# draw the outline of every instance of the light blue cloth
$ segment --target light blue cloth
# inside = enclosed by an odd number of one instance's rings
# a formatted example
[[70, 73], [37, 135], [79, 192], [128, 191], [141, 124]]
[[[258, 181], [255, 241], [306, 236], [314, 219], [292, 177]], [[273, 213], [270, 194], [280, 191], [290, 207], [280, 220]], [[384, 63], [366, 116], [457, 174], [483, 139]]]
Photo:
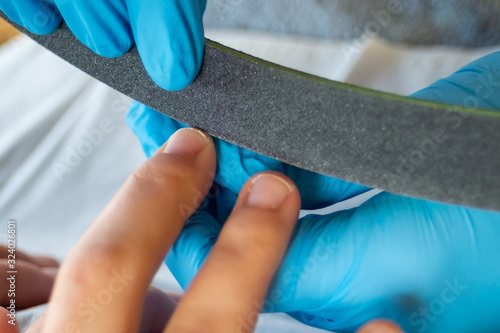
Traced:
[[[351, 332], [373, 318], [386, 318], [394, 320], [408, 332], [491, 332], [500, 330], [500, 259], [500, 214], [405, 197], [383, 192], [357, 208], [324, 216], [307, 216], [299, 221], [287, 254], [271, 286], [264, 311], [286, 312], [303, 322], [316, 327], [343, 332]], [[215, 139], [218, 162], [215, 188], [207, 198], [202, 209], [188, 221], [182, 233], [165, 261], [183, 288], [187, 287], [210, 251], [243, 183], [254, 173], [265, 170], [275, 170], [285, 173], [297, 183], [303, 200], [303, 208], [316, 208], [346, 199], [368, 190], [364, 187], [299, 169]], [[439, 81], [417, 93], [413, 97], [462, 105], [473, 99], [482, 107], [500, 109], [500, 53], [495, 53], [470, 64], [448, 78]], [[184, 125], [136, 102], [127, 116], [128, 123], [140, 140], [149, 157], [177, 130]]]
[[204, 50], [204, 32], [202, 19], [207, 0], [100, 0], [96, 1], [88, 0], [0, 0], [0, 8], [10, 19], [36, 34], [48, 34], [54, 31], [64, 19], [71, 30], [80, 41], [99, 55], [107, 57], [118, 57], [126, 53], [135, 43], [145, 67], [151, 77], [160, 87], [170, 90], [179, 90], [190, 84], [196, 76], [201, 66]]

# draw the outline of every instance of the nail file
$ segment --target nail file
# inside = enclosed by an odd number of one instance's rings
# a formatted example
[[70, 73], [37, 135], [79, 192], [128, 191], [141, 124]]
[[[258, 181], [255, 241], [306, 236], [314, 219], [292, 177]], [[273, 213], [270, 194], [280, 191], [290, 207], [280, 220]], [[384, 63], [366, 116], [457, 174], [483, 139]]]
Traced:
[[295, 166], [326, 175], [399, 194], [454, 204], [500, 211], [500, 113], [490, 110], [468, 108], [418, 100], [370, 90], [305, 74], [261, 60], [207, 40], [203, 65], [198, 77], [188, 88], [175, 92], [165, 91], [154, 84], [145, 70], [135, 47], [123, 57], [111, 59], [98, 56], [78, 41], [64, 23], [56, 32], [46, 36], [33, 35], [18, 25], [10, 23], [51, 51], [88, 74], [128, 96], [179, 121], [204, 130], [216, 137]]

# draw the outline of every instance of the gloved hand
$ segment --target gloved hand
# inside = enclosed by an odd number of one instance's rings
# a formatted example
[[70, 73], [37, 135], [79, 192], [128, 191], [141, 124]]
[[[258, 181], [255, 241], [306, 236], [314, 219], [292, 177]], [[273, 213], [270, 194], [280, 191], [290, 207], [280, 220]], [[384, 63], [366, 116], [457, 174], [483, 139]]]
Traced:
[[81, 0], [0, 0], [0, 8], [10, 19], [37, 34], [49, 34], [57, 29], [63, 17], [71, 30], [80, 41], [99, 55], [107, 57], [118, 57], [124, 54], [136, 43], [144, 65], [150, 76], [160, 87], [170, 90], [179, 90], [190, 84], [196, 76], [201, 66], [204, 49], [204, 34], [202, 18], [206, 5], [206, 0], [101, 0], [97, 1]]
[[[490, 332], [500, 330], [500, 262], [497, 257], [500, 252], [500, 214], [496, 213], [382, 193], [357, 208], [323, 216], [306, 216], [299, 221], [284, 261], [274, 279], [264, 309], [271, 312], [286, 312], [308, 325], [341, 332], [351, 332], [370, 319], [379, 318], [393, 319], [407, 332]], [[267, 169], [283, 172], [296, 182], [304, 202], [303, 208], [314, 208], [348, 198], [367, 190], [363, 187], [298, 169], [217, 140], [218, 170], [215, 180], [220, 186], [208, 197], [206, 207], [191, 218], [165, 261], [184, 289], [203, 263], [213, 244], [243, 182], [253, 173]], [[456, 104], [500, 109], [500, 53], [495, 53], [472, 63], [450, 76], [413, 95], [413, 97]], [[139, 137], [149, 156], [180, 124], [140, 104], [135, 104], [128, 115], [129, 124]], [[461, 125], [460, 115], [446, 114], [455, 127]]]

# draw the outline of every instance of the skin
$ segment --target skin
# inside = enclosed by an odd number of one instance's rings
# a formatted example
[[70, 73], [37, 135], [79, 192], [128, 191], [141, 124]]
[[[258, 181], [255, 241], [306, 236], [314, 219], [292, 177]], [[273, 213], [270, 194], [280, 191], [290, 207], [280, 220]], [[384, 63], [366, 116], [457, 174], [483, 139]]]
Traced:
[[[49, 299], [57, 271], [58, 265], [57, 261], [52, 258], [43, 256], [31, 256], [21, 251], [16, 251], [15, 255], [17, 275], [16, 280], [16, 307], [20, 310], [46, 303]], [[8, 262], [9, 257], [8, 248], [0, 244], [0, 280], [5, 282], [8, 276], [7, 271], [9, 271]], [[6, 291], [2, 290], [0, 296], [0, 306], [5, 307], [9, 304], [9, 299]]]
[[0, 45], [1, 45], [9, 40], [18, 34], [20, 33], [10, 25], [0, 18]]
[[[185, 129], [177, 132], [157, 153], [134, 172], [83, 237], [72, 250], [59, 270], [47, 312], [28, 332], [63, 332], [67, 331], [102, 332], [252, 332], [272, 278], [284, 255], [300, 210], [300, 196], [293, 182], [282, 174], [271, 172], [257, 174], [244, 185], [234, 209], [209, 256], [182, 298], [149, 287], [150, 282], [189, 216], [194, 213], [209, 190], [215, 173], [215, 150], [210, 138], [198, 130]], [[400, 332], [392, 323], [376, 322], [361, 328], [360, 333], [387, 332]], [[16, 326], [6, 325], [5, 320], [0, 320], [0, 332], [19, 333]], [[5, 318], [5, 309], [0, 308], [0, 317]], [[144, 304], [143, 313], [136, 310]], [[87, 310], [86, 314], [76, 309]], [[278, 201], [279, 193], [283, 198]]]

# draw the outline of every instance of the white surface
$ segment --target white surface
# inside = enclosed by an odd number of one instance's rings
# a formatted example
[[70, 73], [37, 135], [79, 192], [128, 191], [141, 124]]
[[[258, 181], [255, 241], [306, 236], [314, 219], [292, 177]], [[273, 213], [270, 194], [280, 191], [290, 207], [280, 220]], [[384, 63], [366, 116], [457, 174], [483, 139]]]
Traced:
[[[2, 47], [0, 51], [0, 161], [0, 222], [14, 217], [18, 222], [18, 247], [30, 252], [50, 254], [61, 260], [99, 213], [133, 169], [145, 159], [137, 140], [125, 124], [124, 119], [130, 100], [75, 69], [27, 39], [19, 38]], [[305, 41], [301, 39], [240, 32], [208, 31], [208, 36], [225, 44], [263, 58], [297, 69], [329, 78], [395, 93], [408, 94], [428, 85], [439, 78], [450, 74], [464, 64], [496, 50], [495, 48], [468, 51], [445, 48], [409, 48], [392, 46], [377, 40], [346, 42]], [[258, 332], [319, 332], [299, 325], [283, 314], [261, 316]], [[163, 267], [154, 282], [161, 288], [178, 291], [179, 287], [167, 270]], [[0, 241], [6, 241], [6, 226], [0, 229]], [[348, 206], [337, 205], [334, 209], [344, 209]]]
[[431, 84], [439, 78], [448, 76], [464, 65], [487, 54], [500, 50], [500, 46], [478, 49], [460, 49], [448, 47], [410, 47], [391, 44], [378, 39], [363, 38], [359, 40], [349, 42], [305, 39], [280, 35], [239, 31], [210, 30], [206, 33], [207, 38], [215, 40], [223, 44], [258, 57], [301, 71], [327, 78], [369, 88], [402, 95], [408, 95]]

